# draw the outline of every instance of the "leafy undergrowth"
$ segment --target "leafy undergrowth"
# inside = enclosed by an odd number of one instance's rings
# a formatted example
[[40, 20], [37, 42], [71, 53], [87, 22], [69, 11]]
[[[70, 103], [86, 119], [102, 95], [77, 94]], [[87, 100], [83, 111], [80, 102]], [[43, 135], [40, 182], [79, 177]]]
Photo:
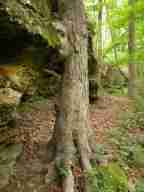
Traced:
[[[93, 110], [91, 111], [91, 115], [92, 125], [95, 130], [97, 146], [96, 149], [96, 158], [98, 163], [103, 165], [103, 164], [107, 167], [114, 162], [123, 170], [128, 177], [128, 189], [118, 190], [104, 190], [99, 188], [99, 192], [104, 191], [108, 192], [123, 191], [128, 191], [142, 192], [144, 191], [144, 187], [142, 183], [144, 176], [144, 111], [135, 109], [135, 105], [129, 100], [125, 97], [106, 97], [100, 99], [104, 101], [103, 102], [99, 100], [95, 107], [93, 105]], [[93, 191], [97, 191], [96, 189]], [[98, 179], [93, 180], [99, 180]]]
[[106, 166], [98, 166], [94, 168], [93, 169], [89, 174], [88, 172], [88, 178], [90, 189], [91, 192], [98, 192], [96, 191], [103, 192], [118, 192], [116, 191], [123, 192], [127, 192], [128, 190], [128, 181], [127, 177], [125, 173], [120, 166], [116, 163], [110, 163]]
[[[93, 131], [93, 137], [97, 144], [93, 146], [94, 154], [92, 160], [93, 170], [85, 175], [79, 167], [74, 167], [73, 172], [75, 176], [75, 181], [76, 185], [75, 192], [83, 192], [84, 178], [86, 175], [89, 181], [90, 192], [125, 192], [129, 190], [131, 192], [144, 192], [143, 180], [144, 176], [144, 118], [144, 114], [133, 111], [133, 103], [126, 97], [106, 96], [104, 97], [100, 97], [96, 103], [90, 106], [90, 117], [91, 127]], [[48, 164], [47, 157], [48, 150], [47, 148], [47, 144], [52, 134], [53, 126], [55, 121], [54, 100], [41, 100], [33, 103], [27, 106], [23, 106], [20, 110], [20, 119], [18, 125], [19, 133], [17, 137], [17, 142], [24, 142], [24, 152], [22, 157], [18, 160], [16, 168], [16, 173], [13, 177], [9, 186], [4, 190], [3, 188], [2, 192], [45, 192], [61, 192], [61, 188], [58, 182], [58, 177], [53, 175], [54, 164]], [[64, 172], [63, 167], [60, 167], [60, 171]], [[49, 177], [51, 175], [54, 177]]]

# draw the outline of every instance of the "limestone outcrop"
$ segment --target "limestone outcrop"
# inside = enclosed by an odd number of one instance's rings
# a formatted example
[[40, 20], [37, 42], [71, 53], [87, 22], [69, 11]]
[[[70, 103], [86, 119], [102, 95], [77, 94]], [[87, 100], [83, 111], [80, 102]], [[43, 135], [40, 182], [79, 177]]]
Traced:
[[[60, 50], [61, 39], [57, 31], [58, 26], [56, 23], [51, 11], [52, 8], [49, 0], [44, 0], [40, 1], [34, 0], [0, 0], [0, 71], [0, 190], [8, 184], [10, 176], [14, 174], [14, 169], [17, 159], [20, 155], [23, 149], [22, 144], [15, 143], [15, 137], [16, 139], [18, 129], [16, 121], [17, 115], [17, 108], [20, 104], [24, 96], [31, 97], [36, 93], [38, 95], [50, 95], [49, 90], [51, 91], [49, 87], [50, 83], [55, 84], [52, 72], [49, 73], [49, 66], [55, 54], [59, 61], [60, 55], [59, 48]], [[42, 87], [48, 87], [44, 90]]]

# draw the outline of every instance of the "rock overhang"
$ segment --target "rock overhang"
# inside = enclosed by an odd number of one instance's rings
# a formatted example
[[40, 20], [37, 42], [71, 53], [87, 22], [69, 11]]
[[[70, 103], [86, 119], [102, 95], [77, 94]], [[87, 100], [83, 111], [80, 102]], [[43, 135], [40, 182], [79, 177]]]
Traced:
[[[5, 35], [7, 39], [9, 35], [18, 36], [18, 33], [28, 34], [26, 39], [32, 40], [37, 44], [41, 43], [48, 47], [55, 47], [59, 45], [60, 43], [59, 35], [56, 28], [54, 23], [55, 23], [54, 19], [51, 14], [50, 4], [48, 0], [43, 0], [38, 3], [38, 1], [34, 0], [23, 0], [25, 1], [19, 0], [0, 0], [0, 27], [2, 28], [1, 32], [2, 31], [6, 33], [1, 35], [1, 37], [4, 39], [2, 36], [3, 35]], [[8, 24], [6, 29], [6, 23]], [[4, 26], [5, 24], [5, 29], [3, 28]]]

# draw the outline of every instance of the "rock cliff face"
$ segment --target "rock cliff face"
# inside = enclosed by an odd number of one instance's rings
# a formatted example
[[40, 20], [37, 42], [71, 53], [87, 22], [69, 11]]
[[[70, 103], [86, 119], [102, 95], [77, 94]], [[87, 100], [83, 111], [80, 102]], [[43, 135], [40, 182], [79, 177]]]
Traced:
[[[69, 54], [69, 48], [67, 43], [65, 27], [62, 24], [62, 23], [56, 2], [54, 3], [48, 0], [43, 0], [39, 1], [35, 0], [4, 0], [6, 1], [0, 0], [0, 44], [3, 46], [0, 46], [0, 74], [3, 69], [8, 69], [7, 71], [11, 70], [13, 74], [7, 75], [11, 81], [11, 85], [21, 91], [25, 94], [32, 95], [37, 90], [38, 95], [44, 94], [46, 96], [53, 95], [57, 92], [59, 85], [60, 80], [60, 76], [63, 71], [63, 63], [66, 58]], [[90, 31], [89, 40], [89, 45], [88, 49], [89, 55], [89, 77], [93, 82], [95, 77], [96, 65], [96, 60], [94, 55], [94, 51], [92, 45], [92, 36]], [[95, 90], [91, 90], [93, 95], [96, 96], [97, 86], [91, 86], [96, 87]]]
[[[55, 90], [50, 90], [49, 85], [54, 81], [53, 74], [49, 73], [48, 67], [52, 65], [52, 60], [49, 56], [58, 58], [58, 60], [61, 60], [59, 51], [60, 47], [60, 37], [57, 31], [56, 23], [51, 12], [51, 6], [48, 0], [43, 0], [39, 1], [35, 0], [27, 0], [23, 1], [19, 0], [0, 0], [0, 190], [9, 183], [9, 178], [14, 172], [14, 168], [17, 157], [22, 153], [22, 144], [15, 144], [15, 137], [17, 133], [16, 123], [17, 111], [17, 106], [21, 103], [21, 99], [26, 95], [30, 97], [35, 94], [47, 96], [51, 94], [50, 92], [55, 92]], [[60, 80], [58, 76], [56, 86], [58, 86]], [[44, 81], [46, 86], [43, 85]], [[61, 61], [54, 61], [57, 62], [61, 62]]]
[[[57, 11], [56, 5], [51, 5], [51, 1], [47, 0], [38, 1], [34, 0], [24, 0], [26, 1], [18, 0], [5, 0], [7, 1], [0, 0], [0, 42], [2, 46], [0, 46], [0, 76], [2, 71], [6, 71], [9, 73], [5, 76], [11, 80], [13, 85], [20, 91], [30, 94], [36, 90], [41, 94], [49, 95], [54, 94], [55, 89], [49, 87], [55, 80], [56, 88], [57, 88], [59, 81], [59, 77], [53, 75], [56, 73], [51, 73], [51, 70], [62, 73], [62, 64], [64, 59], [68, 53], [66, 52], [68, 51], [67, 44], [65, 36], [65, 29], [60, 20], [60, 18], [56, 17]], [[48, 91], [40, 90], [41, 86], [44, 82], [48, 86]], [[33, 87], [33, 80], [38, 86], [38, 90], [35, 85], [35, 87]]]

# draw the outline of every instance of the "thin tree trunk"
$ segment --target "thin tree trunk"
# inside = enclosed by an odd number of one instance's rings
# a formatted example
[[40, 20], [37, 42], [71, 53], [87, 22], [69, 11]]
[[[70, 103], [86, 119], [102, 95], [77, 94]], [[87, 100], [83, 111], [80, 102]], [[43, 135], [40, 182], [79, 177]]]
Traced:
[[[111, 37], [111, 41], [114, 42], [115, 42], [115, 33], [113, 32], [110, 20], [109, 13], [109, 9], [107, 4], [106, 7], [106, 11], [107, 17], [107, 21], [109, 28]], [[118, 58], [117, 48], [114, 44], [113, 49], [113, 50], [115, 61], [118, 67], [119, 63]]]
[[135, 78], [136, 73], [134, 60], [135, 46], [135, 25], [134, 8], [134, 0], [129, 0], [130, 11], [129, 16], [128, 33], [128, 50], [129, 54], [128, 63], [129, 74], [128, 89], [128, 94], [130, 97], [134, 97], [136, 93], [135, 92], [135, 80], [136, 76]]
[[[118, 54], [117, 47], [114, 45], [112, 48], [113, 50], [115, 61], [118, 69], [120, 73], [124, 78], [127, 82], [128, 80], [128, 78], [120, 68], [120, 66], [119, 68], [120, 63], [118, 59]], [[113, 30], [112, 29], [112, 28], [109, 15], [109, 9], [107, 5], [106, 6], [106, 10], [107, 18], [107, 22], [109, 26], [110, 33], [111, 37], [111, 41], [114, 42], [115, 42], [115, 34]]]
[[98, 70], [99, 68], [98, 77], [98, 83], [100, 89], [101, 87], [101, 70], [102, 66], [101, 66], [103, 61], [102, 60], [102, 18], [103, 4], [102, 6], [103, 0], [99, 0], [98, 2], [99, 6], [98, 19], [98, 48], [97, 55], [98, 59], [97, 57], [98, 63]]

